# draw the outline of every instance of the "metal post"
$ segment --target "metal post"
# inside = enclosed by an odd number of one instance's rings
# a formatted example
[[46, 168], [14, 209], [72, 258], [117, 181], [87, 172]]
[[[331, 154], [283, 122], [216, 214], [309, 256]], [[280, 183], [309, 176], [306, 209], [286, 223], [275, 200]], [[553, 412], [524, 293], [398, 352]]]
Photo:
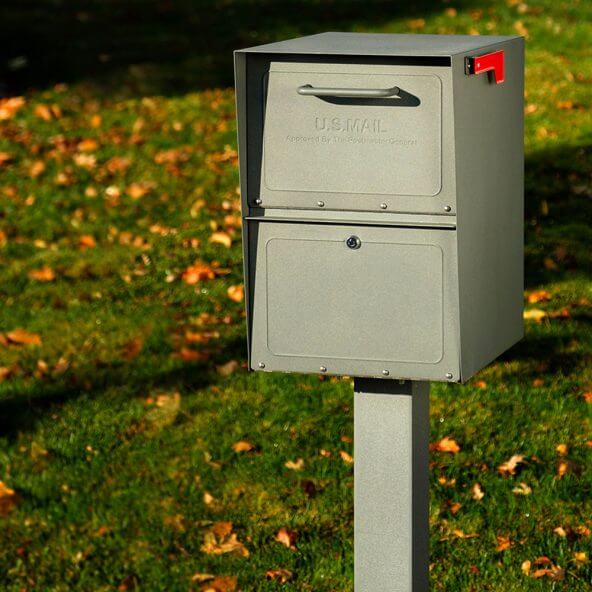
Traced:
[[429, 588], [428, 575], [429, 561], [428, 556], [429, 534], [428, 508], [429, 382], [424, 382], [356, 378], [354, 384], [354, 435], [355, 457], [354, 488], [355, 592], [427, 592]]

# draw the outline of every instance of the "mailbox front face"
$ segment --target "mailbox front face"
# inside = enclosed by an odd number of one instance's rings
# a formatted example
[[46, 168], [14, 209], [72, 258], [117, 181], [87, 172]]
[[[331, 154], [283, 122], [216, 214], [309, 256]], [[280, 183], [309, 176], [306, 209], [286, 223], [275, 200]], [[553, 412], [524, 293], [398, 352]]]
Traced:
[[256, 239], [253, 268], [257, 270], [254, 280], [254, 316], [252, 344], [252, 366], [269, 370], [312, 372], [326, 371], [332, 374], [405, 377], [430, 377], [441, 379], [447, 372], [457, 376], [457, 341], [454, 337], [454, 231], [269, 222], [258, 223], [252, 234]]
[[373, 65], [273, 62], [262, 82], [266, 90], [260, 189], [259, 195], [264, 207], [295, 208], [316, 208], [321, 200], [325, 209], [337, 210], [398, 211], [437, 213], [454, 210], [452, 128], [443, 122], [451, 105], [449, 87], [449, 71], [445, 68]]

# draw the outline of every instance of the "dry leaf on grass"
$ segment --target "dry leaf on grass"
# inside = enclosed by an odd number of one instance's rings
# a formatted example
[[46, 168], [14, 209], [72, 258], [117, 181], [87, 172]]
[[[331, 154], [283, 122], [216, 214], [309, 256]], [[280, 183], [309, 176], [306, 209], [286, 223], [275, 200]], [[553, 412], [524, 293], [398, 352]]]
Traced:
[[249, 442], [244, 440], [242, 440], [235, 443], [234, 443], [232, 447], [234, 451], [238, 453], [251, 451], [255, 449], [255, 446]]
[[146, 418], [147, 423], [154, 429], [161, 429], [174, 423], [180, 409], [181, 397], [179, 392], [161, 394], [157, 395], [154, 400], [155, 404], [153, 408], [147, 413]]
[[19, 96], [15, 97], [4, 98], [0, 99], [0, 121], [4, 121], [13, 118], [16, 113], [25, 105], [25, 101], [24, 97]]
[[37, 334], [29, 332], [22, 328], [18, 328], [5, 334], [6, 338], [13, 344], [20, 345], [42, 345], [41, 337]]
[[352, 464], [354, 463], [354, 459], [351, 455], [344, 451], [340, 451], [339, 453], [342, 460], [347, 464]]
[[551, 295], [548, 291], [544, 290], [539, 290], [530, 293], [527, 297], [527, 303], [534, 304], [540, 302], [551, 301]]
[[18, 499], [16, 492], [12, 489], [8, 487], [0, 480], [0, 517], [4, 517], [11, 513], [16, 507]]
[[205, 583], [200, 586], [200, 592], [235, 592], [237, 588], [237, 578], [234, 576], [218, 576], [213, 579]]
[[227, 294], [230, 299], [235, 302], [242, 302], [244, 299], [244, 289], [242, 285], [236, 285], [228, 287]]
[[439, 452], [451, 453], [452, 454], [457, 454], [461, 449], [457, 442], [453, 438], [445, 437], [437, 443], [431, 446], [432, 449]]
[[143, 347], [143, 339], [140, 337], [136, 337], [130, 341], [123, 346], [122, 356], [124, 359], [129, 361], [134, 359], [138, 356], [141, 351]]
[[198, 262], [188, 268], [182, 273], [181, 280], [190, 285], [194, 285], [201, 281], [214, 279], [216, 276], [215, 270], [210, 266], [204, 263]]
[[300, 458], [299, 457], [296, 461], [292, 461], [290, 460], [285, 463], [285, 467], [291, 470], [299, 470], [303, 469], [304, 465], [304, 459]]
[[227, 377], [233, 374], [239, 367], [239, 362], [235, 360], [231, 360], [224, 364], [216, 366], [217, 371], [220, 376]]
[[209, 242], [216, 244], [220, 244], [227, 248], [230, 248], [232, 244], [232, 239], [228, 233], [220, 231], [213, 233], [210, 237]]
[[249, 551], [238, 539], [236, 534], [232, 532], [232, 522], [217, 522], [204, 534], [204, 542], [201, 547], [201, 551], [208, 554], [220, 555], [229, 553], [244, 557], [249, 557]]
[[299, 534], [295, 531], [282, 527], [277, 531], [275, 538], [276, 541], [288, 548], [294, 550], [296, 549], [295, 544]]
[[518, 484], [518, 486], [512, 489], [512, 492], [517, 495], [522, 495], [526, 496], [531, 494], [532, 493], [532, 489], [526, 483], [522, 482]]
[[548, 313], [540, 309], [532, 309], [523, 311], [523, 320], [532, 320], [536, 322], [542, 322], [542, 320], [548, 317]]
[[475, 483], [472, 488], [472, 496], [474, 500], [479, 501], [483, 499], [485, 495], [484, 491], [479, 483]]
[[281, 569], [268, 570], [266, 573], [266, 578], [270, 580], [278, 581], [282, 584], [288, 582], [292, 577], [293, 573], [289, 570], [280, 568]]
[[79, 247], [82, 249], [92, 248], [96, 247], [96, 241], [93, 236], [89, 235], [82, 235], [79, 239]]
[[56, 276], [54, 270], [47, 266], [37, 269], [31, 270], [28, 274], [29, 279], [30, 279], [42, 282], [50, 282], [54, 280]]
[[501, 552], [505, 551], [511, 548], [512, 544], [512, 543], [509, 537], [506, 537], [498, 535], [497, 537], [496, 535], [496, 551]]
[[522, 464], [526, 461], [523, 455], [513, 455], [509, 460], [503, 463], [498, 468], [498, 472], [504, 476], [511, 475], [515, 475]]
[[561, 456], [566, 456], [568, 452], [568, 448], [566, 444], [558, 444], [556, 447], [556, 452]]

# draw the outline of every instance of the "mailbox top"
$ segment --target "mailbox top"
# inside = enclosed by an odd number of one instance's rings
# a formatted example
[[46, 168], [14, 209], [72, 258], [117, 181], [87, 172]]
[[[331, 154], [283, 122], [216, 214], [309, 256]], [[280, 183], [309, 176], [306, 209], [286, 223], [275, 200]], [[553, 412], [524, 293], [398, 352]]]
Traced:
[[482, 49], [520, 37], [516, 36], [433, 35], [423, 34], [379, 34], [329, 32], [238, 50], [242, 52], [296, 54], [345, 55], [368, 56], [384, 56], [451, 57], [455, 55]]

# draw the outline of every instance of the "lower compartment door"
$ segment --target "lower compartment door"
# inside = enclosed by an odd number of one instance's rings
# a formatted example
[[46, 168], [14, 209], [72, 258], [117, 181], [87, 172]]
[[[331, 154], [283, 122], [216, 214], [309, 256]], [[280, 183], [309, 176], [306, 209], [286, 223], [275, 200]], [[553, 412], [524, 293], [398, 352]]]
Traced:
[[252, 261], [252, 365], [254, 369], [307, 372], [349, 375], [438, 380], [445, 380], [448, 373], [459, 379], [457, 324], [456, 271], [454, 267], [455, 231], [446, 230], [272, 222], [254, 222], [250, 228]]

